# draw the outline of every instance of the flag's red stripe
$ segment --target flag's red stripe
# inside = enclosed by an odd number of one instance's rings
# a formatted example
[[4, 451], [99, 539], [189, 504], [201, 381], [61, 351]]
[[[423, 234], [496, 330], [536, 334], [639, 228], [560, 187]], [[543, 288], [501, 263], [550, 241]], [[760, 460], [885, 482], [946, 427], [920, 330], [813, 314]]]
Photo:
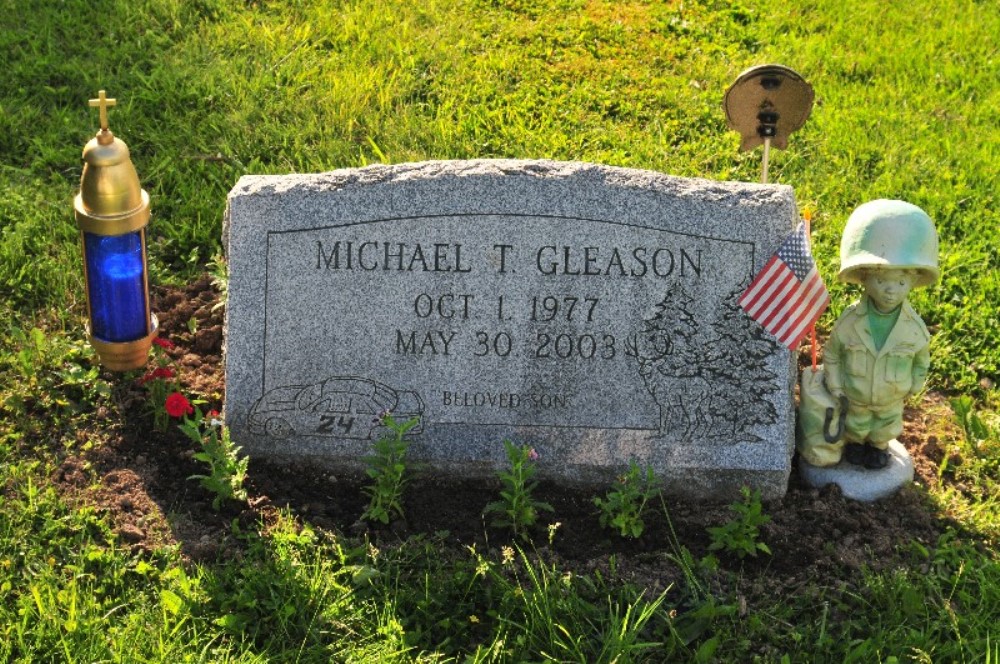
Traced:
[[783, 263], [776, 255], [768, 261], [748, 287], [739, 300], [740, 305], [745, 307], [747, 303], [754, 301], [762, 290], [766, 289], [771, 281], [771, 275], [775, 269], [780, 269]]
[[774, 270], [774, 274], [766, 288], [760, 291], [749, 305], [743, 306], [751, 316], [758, 320], [769, 312], [774, 303], [780, 301], [788, 290], [793, 286], [796, 279], [794, 275], [783, 262], [779, 262]]
[[810, 260], [811, 268], [805, 279], [800, 282], [791, 269], [781, 258], [777, 252], [772, 256], [752, 281], [738, 300], [739, 306], [780, 342], [793, 350], [812, 327], [828, 306], [830, 296], [806, 247], [805, 257]]
[[776, 255], [768, 262], [748, 288], [744, 296], [746, 299], [756, 299], [760, 297], [762, 293], [771, 288], [773, 280], [778, 276], [781, 275], [788, 269], [784, 262]]
[[780, 294], [780, 298], [776, 298], [773, 306], [767, 314], [762, 313], [758, 318], [762, 325], [769, 329], [779, 325], [783, 319], [787, 318], [792, 307], [796, 305], [796, 298], [801, 291], [801, 285], [793, 274], [793, 282], [784, 287]]
[[791, 321], [790, 329], [803, 332], [821, 315], [829, 300], [827, 293], [821, 284], [814, 284], [808, 296], [808, 302], [803, 306], [799, 315], [795, 320]]
[[810, 315], [808, 320], [801, 325], [794, 329], [796, 333], [785, 335], [785, 345], [794, 350], [805, 336], [808, 335], [815, 322], [823, 312], [826, 307], [825, 303], [816, 309], [815, 315]]
[[794, 294], [792, 294], [783, 311], [783, 321], [778, 321], [775, 325], [775, 336], [782, 337], [787, 332], [787, 328], [798, 320], [808, 307], [807, 301], [815, 298], [819, 277], [818, 273], [814, 268]]
[[794, 320], [790, 320], [786, 330], [779, 330], [774, 334], [792, 349], [797, 345], [826, 308], [829, 302], [829, 297], [825, 289], [814, 287], [807, 305], [803, 306], [799, 314]]
[[814, 288], [806, 303], [794, 318], [790, 318], [783, 327], [775, 331], [775, 336], [789, 347], [794, 347], [809, 330], [825, 309], [829, 301], [829, 296], [823, 288]]
[[792, 350], [796, 348], [804, 337], [809, 333], [811, 326], [796, 328], [794, 335], [791, 331], [785, 335], [781, 341], [785, 346]]
[[828, 295], [817, 274], [815, 278], [810, 277], [807, 288], [801, 288], [789, 292], [789, 298], [785, 301], [764, 320], [760, 322], [765, 329], [786, 345], [799, 340], [809, 327], [822, 313], [828, 301]]

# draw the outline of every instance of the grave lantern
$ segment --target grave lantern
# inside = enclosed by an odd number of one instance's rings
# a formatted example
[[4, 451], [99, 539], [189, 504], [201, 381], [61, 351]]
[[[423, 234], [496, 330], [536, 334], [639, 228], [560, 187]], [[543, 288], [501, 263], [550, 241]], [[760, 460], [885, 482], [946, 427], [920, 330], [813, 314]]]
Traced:
[[100, 129], [83, 150], [84, 165], [79, 193], [74, 200], [75, 218], [80, 229], [89, 316], [88, 336], [103, 365], [114, 371], [133, 370], [145, 365], [158, 323], [150, 309], [145, 229], [149, 220], [149, 196], [141, 187], [126, 144], [114, 136], [108, 127], [107, 107], [116, 103], [101, 90], [98, 99], [90, 100], [90, 106], [100, 108]]

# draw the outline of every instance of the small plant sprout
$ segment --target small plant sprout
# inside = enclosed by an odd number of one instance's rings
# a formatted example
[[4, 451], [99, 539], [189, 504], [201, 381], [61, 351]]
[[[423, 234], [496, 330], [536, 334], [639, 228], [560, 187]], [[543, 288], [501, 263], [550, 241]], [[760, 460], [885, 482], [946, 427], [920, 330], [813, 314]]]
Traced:
[[548, 543], [550, 547], [553, 546], [556, 534], [561, 526], [562, 526], [562, 522], [556, 522], [554, 523], [550, 523], [547, 528], [548, 530]]
[[229, 436], [229, 429], [222, 424], [217, 411], [211, 411], [203, 417], [199, 408], [192, 407], [194, 418], [185, 416], [184, 421], [179, 427], [190, 439], [201, 447], [201, 451], [194, 454], [195, 459], [208, 465], [209, 472], [205, 475], [192, 475], [187, 479], [197, 479], [203, 487], [215, 494], [212, 504], [213, 508], [218, 511], [226, 500], [247, 501], [247, 492], [244, 486], [249, 459], [248, 457], [239, 458], [240, 448], [234, 445]]
[[403, 517], [402, 495], [406, 479], [406, 458], [409, 443], [405, 438], [406, 433], [419, 423], [419, 418], [414, 417], [404, 422], [399, 422], [392, 417], [391, 413], [385, 412], [375, 418], [389, 430], [389, 434], [381, 436], [374, 446], [373, 454], [365, 459], [367, 466], [366, 473], [372, 482], [362, 490], [371, 499], [360, 519], [388, 524], [394, 515], [398, 517]]
[[497, 514], [492, 525], [512, 529], [515, 535], [524, 539], [528, 539], [528, 530], [536, 523], [539, 510], [553, 511], [552, 506], [547, 503], [535, 500], [532, 494], [538, 483], [532, 479], [536, 471], [535, 463], [539, 458], [538, 452], [528, 445], [518, 446], [505, 439], [503, 443], [510, 467], [509, 471], [500, 471], [498, 475], [502, 483], [501, 500], [490, 503], [484, 510], [484, 514]]
[[217, 253], [210, 260], [208, 267], [212, 285], [219, 294], [218, 302], [211, 309], [215, 311], [225, 306], [228, 296], [228, 288], [229, 282], [228, 269], [228, 265], [225, 258], [221, 253]]
[[770, 516], [763, 514], [759, 491], [752, 491], [747, 487], [742, 487], [741, 492], [743, 501], [734, 501], [728, 508], [737, 514], [734, 518], [721, 526], [707, 528], [712, 540], [709, 549], [714, 551], [721, 550], [734, 554], [741, 559], [749, 555], [755, 558], [759, 551], [770, 555], [771, 551], [765, 543], [759, 541], [759, 527], [771, 520]]
[[976, 411], [973, 400], [967, 396], [961, 396], [950, 400], [950, 404], [957, 420], [962, 429], [966, 446], [978, 459], [997, 459], [997, 443], [1000, 439], [1000, 418], [980, 415]]
[[639, 538], [645, 529], [643, 514], [647, 502], [657, 494], [658, 488], [653, 469], [647, 466], [644, 472], [633, 459], [628, 470], [618, 477], [618, 484], [603, 497], [595, 497], [594, 502], [600, 511], [599, 518], [602, 527], [617, 529], [621, 537]]
[[949, 401], [956, 420], [961, 429], [962, 437], [956, 436], [949, 452], [943, 456], [938, 469], [938, 476], [942, 477], [947, 473], [964, 478], [972, 478], [981, 476], [994, 477], [1000, 469], [1000, 415], [977, 412], [974, 399], [963, 395]]

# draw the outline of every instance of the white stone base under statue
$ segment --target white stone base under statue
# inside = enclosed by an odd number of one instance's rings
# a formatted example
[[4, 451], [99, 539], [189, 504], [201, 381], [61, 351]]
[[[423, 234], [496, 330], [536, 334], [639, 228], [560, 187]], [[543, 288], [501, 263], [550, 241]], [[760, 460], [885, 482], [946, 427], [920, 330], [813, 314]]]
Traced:
[[872, 502], [894, 494], [901, 488], [914, 480], [914, 467], [913, 462], [904, 446], [895, 439], [889, 442], [889, 463], [885, 468], [874, 470], [850, 463], [844, 460], [834, 466], [826, 467], [816, 467], [800, 459], [798, 466], [801, 477], [810, 486], [821, 488], [829, 484], [837, 484], [845, 497], [864, 502]]

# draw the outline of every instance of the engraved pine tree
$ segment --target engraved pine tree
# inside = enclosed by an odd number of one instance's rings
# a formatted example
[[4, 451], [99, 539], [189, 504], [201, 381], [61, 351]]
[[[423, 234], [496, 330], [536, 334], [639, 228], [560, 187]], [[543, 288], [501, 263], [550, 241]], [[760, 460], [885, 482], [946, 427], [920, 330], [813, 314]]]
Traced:
[[695, 431], [709, 424], [707, 406], [710, 395], [708, 383], [702, 374], [697, 352], [696, 341], [700, 326], [691, 312], [695, 301], [675, 282], [669, 288], [651, 317], [644, 319], [642, 329], [626, 342], [626, 354], [636, 359], [645, 387], [659, 407], [658, 436], [665, 437], [687, 438]]
[[716, 398], [713, 403], [711, 413], [716, 422], [726, 422], [730, 434], [746, 433], [750, 427], [775, 423], [778, 413], [765, 395], [772, 394], [778, 389], [777, 376], [767, 368], [767, 358], [774, 354], [777, 345], [756, 322], [751, 319], [738, 304], [738, 300], [749, 282], [745, 282], [726, 298], [720, 308], [720, 314], [712, 324], [713, 337], [707, 345], [704, 361], [710, 373]]

